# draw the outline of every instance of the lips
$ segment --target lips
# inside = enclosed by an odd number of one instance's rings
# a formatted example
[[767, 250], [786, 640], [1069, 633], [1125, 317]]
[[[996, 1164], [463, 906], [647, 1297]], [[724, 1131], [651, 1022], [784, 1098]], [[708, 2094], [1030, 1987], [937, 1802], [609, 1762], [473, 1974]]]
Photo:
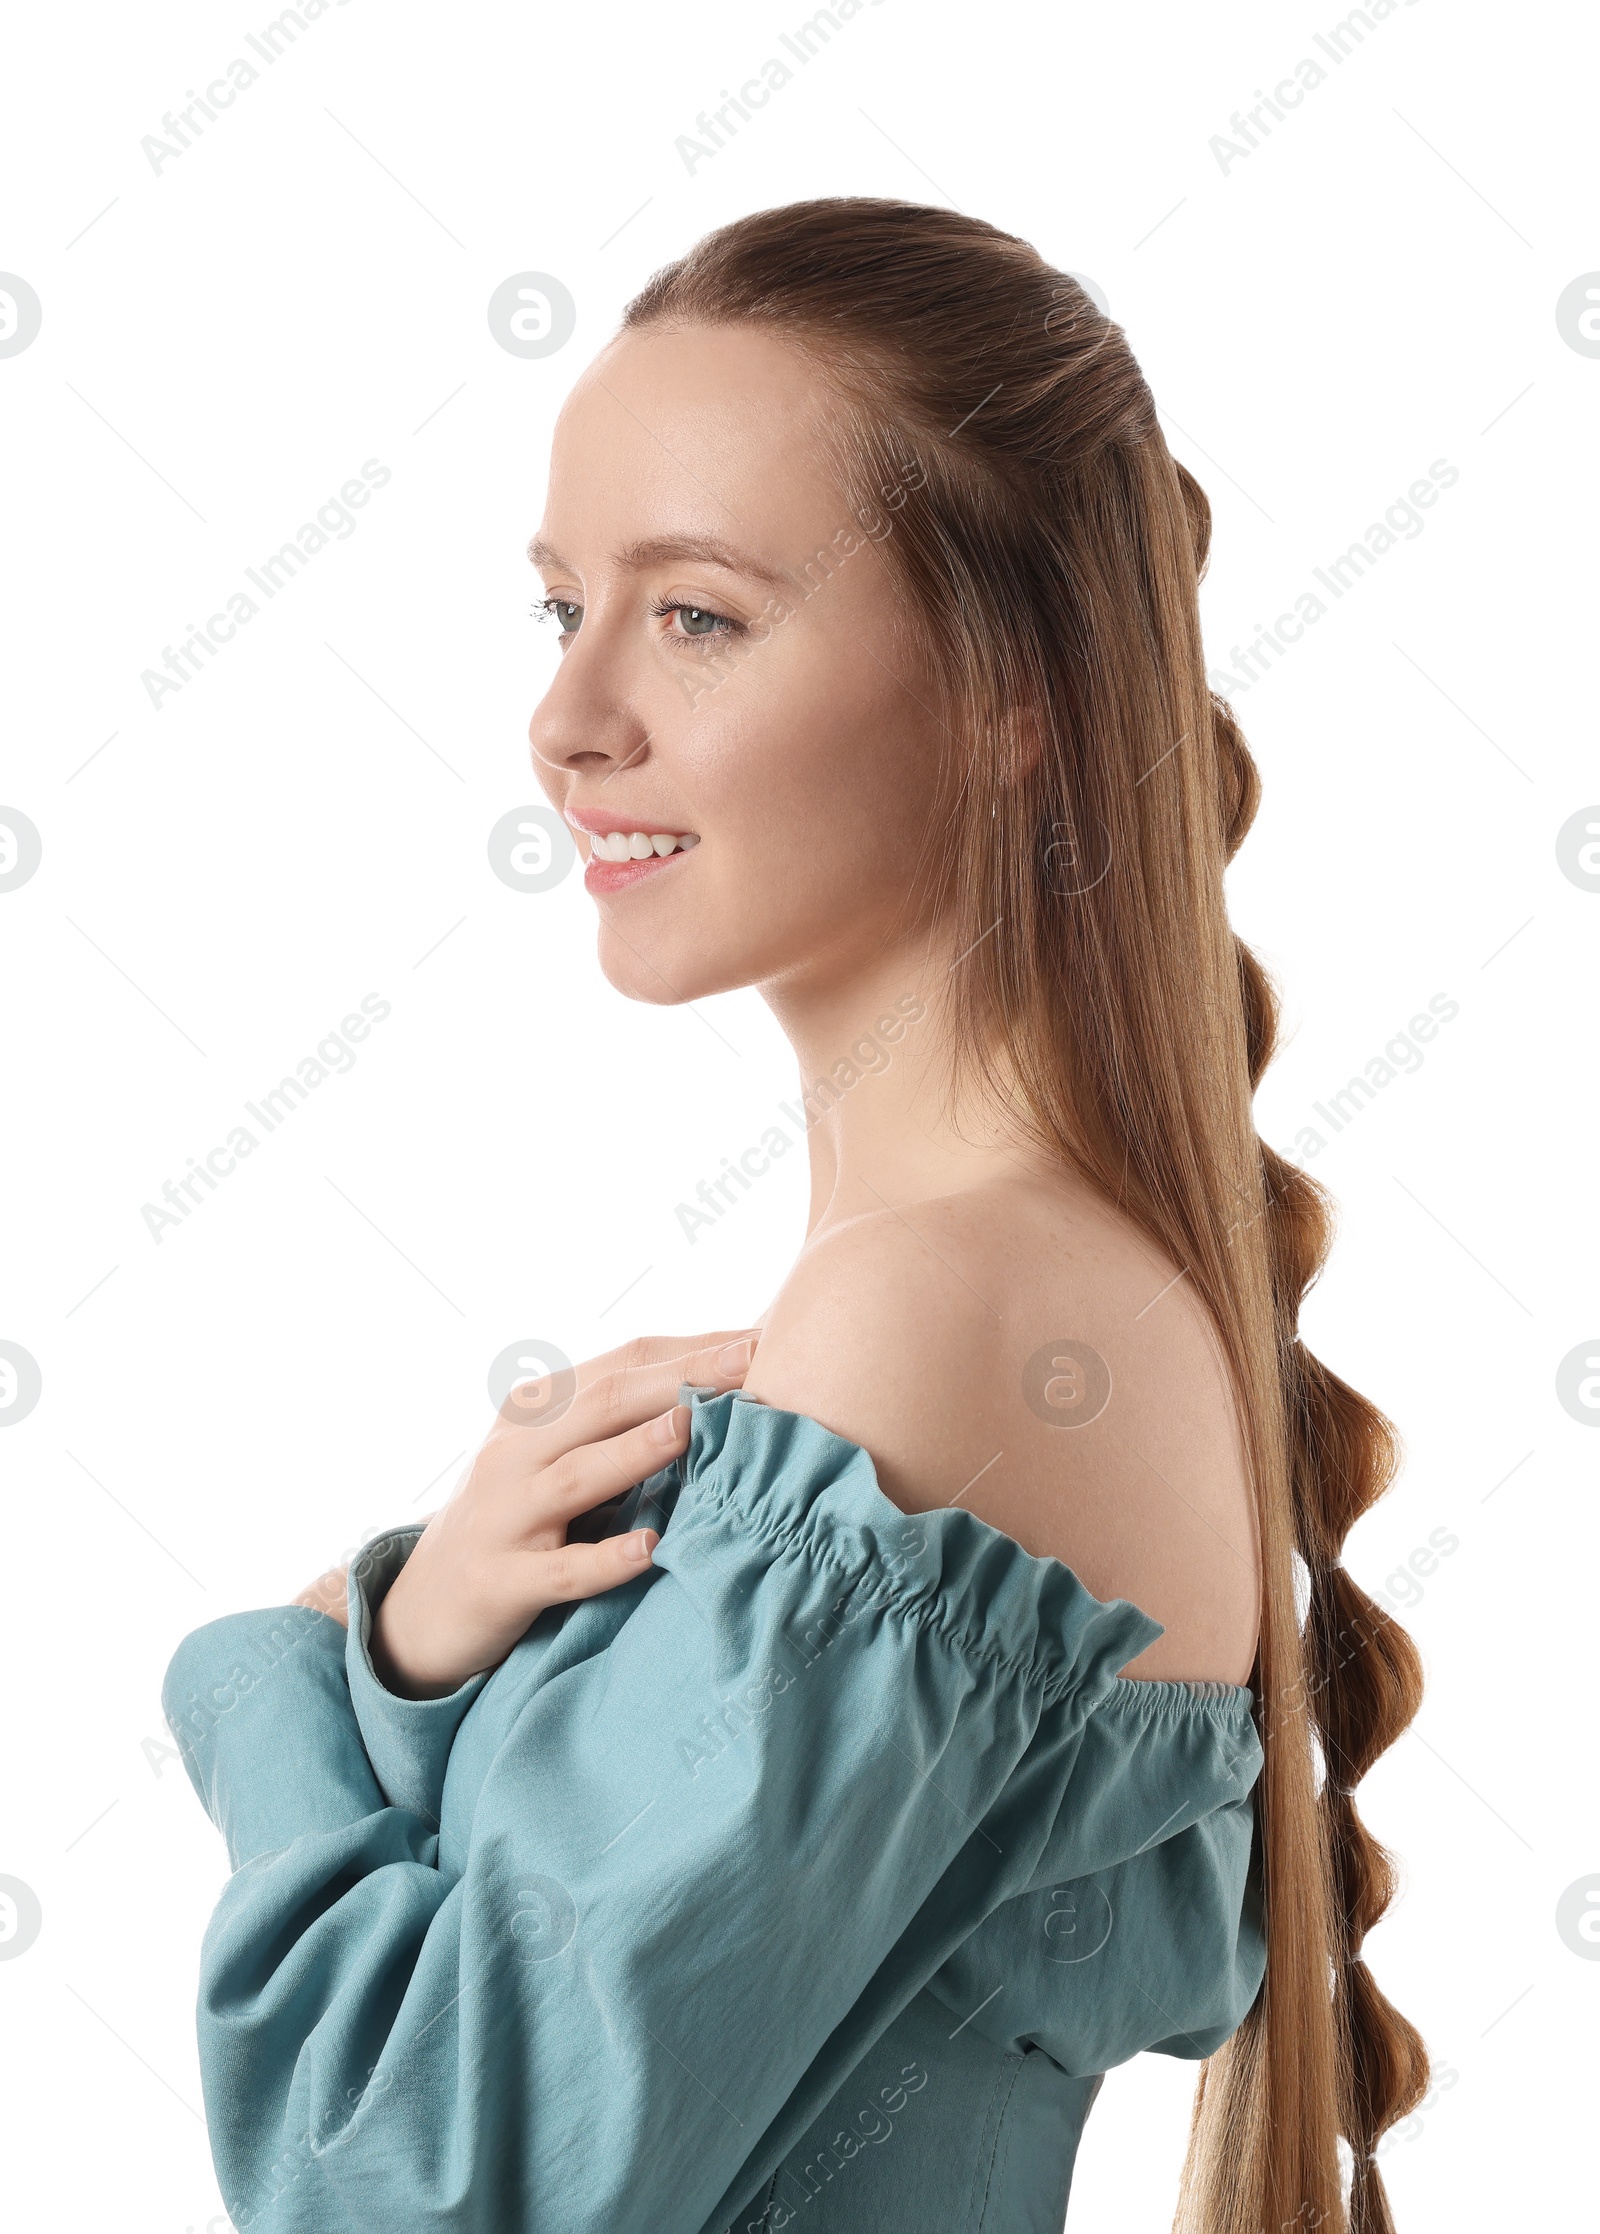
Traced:
[[687, 857], [681, 851], [666, 855], [615, 863], [592, 857], [584, 872], [585, 889], [592, 895], [608, 895], [623, 891], [639, 883], [671, 872], [674, 866]]
[[595, 809], [567, 809], [565, 820], [589, 839], [589, 858], [585, 873], [585, 887], [593, 895], [616, 893], [663, 872], [700, 843], [698, 833], [652, 824], [615, 812]]

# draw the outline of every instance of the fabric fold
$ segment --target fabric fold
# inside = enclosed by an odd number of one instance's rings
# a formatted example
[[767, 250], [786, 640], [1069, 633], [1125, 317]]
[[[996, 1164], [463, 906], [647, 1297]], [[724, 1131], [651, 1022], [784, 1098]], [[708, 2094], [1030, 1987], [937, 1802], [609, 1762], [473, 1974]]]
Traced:
[[342, 1828], [384, 1805], [352, 1712], [345, 1672], [345, 1630], [324, 1613], [294, 1605], [237, 1613], [207, 1624], [184, 1638], [168, 1667], [162, 1694], [163, 1711], [197, 1795], [224, 1837], [235, 1870], [308, 1834]]

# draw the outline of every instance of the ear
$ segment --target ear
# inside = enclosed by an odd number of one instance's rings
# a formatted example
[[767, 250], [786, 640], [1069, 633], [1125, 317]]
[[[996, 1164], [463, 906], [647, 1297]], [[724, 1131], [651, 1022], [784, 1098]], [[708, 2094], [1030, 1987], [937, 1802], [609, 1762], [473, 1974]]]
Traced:
[[1015, 789], [1034, 773], [1044, 753], [1046, 741], [1045, 728], [1035, 707], [1030, 704], [1013, 708], [1001, 729], [999, 787], [1003, 792]]

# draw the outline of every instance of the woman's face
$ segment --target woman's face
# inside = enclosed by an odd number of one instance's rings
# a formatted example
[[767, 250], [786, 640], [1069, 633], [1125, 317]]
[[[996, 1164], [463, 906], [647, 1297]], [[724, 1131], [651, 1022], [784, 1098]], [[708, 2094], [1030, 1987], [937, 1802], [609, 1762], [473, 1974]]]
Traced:
[[544, 519], [531, 547], [561, 639], [560, 667], [529, 726], [541, 786], [574, 828], [600, 918], [600, 964], [619, 991], [667, 1004], [746, 984], [816, 990], [840, 983], [909, 926], [902, 908], [933, 807], [939, 729], [932, 678], [909, 650], [903, 605], [880, 545], [893, 531], [904, 489], [889, 490], [862, 523], [829, 470], [821, 434], [841, 408], [824, 379], [787, 343], [745, 326], [624, 334], [582, 376], [558, 419]]

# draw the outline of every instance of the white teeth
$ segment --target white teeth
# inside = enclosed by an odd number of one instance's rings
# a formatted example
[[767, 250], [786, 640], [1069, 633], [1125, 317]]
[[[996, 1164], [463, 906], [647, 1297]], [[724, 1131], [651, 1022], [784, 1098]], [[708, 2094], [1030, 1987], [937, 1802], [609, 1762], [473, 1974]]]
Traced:
[[616, 832], [590, 835], [591, 856], [602, 861], [620, 862], [666, 856], [676, 850], [689, 850], [700, 841], [695, 833], [674, 834], [668, 833]]

